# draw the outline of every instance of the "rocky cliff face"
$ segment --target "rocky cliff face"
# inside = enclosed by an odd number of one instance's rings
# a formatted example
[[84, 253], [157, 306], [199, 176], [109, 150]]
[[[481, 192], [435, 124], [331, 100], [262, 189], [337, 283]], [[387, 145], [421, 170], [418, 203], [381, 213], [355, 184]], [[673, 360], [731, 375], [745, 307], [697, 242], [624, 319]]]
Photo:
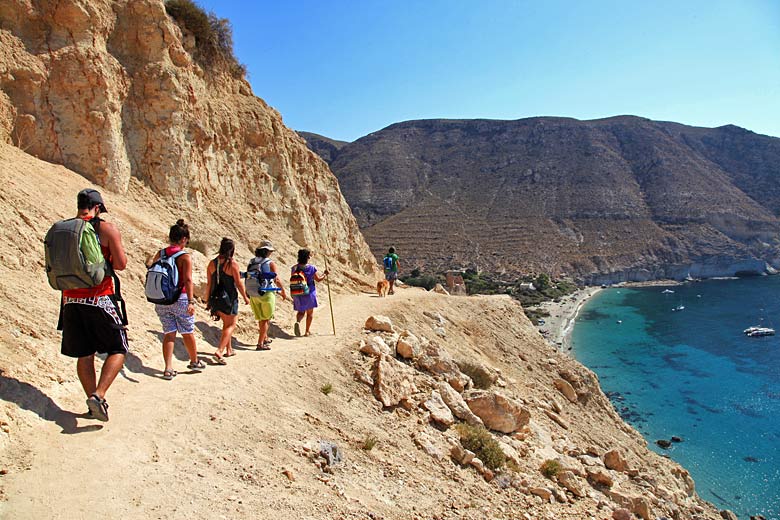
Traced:
[[196, 38], [166, 14], [163, 0], [86, 0], [42, 1], [10, 0], [0, 3], [0, 138], [46, 161], [58, 163], [115, 192], [125, 193], [131, 178], [137, 178], [177, 206], [214, 211], [226, 217], [236, 232], [256, 241], [261, 235], [290, 234], [294, 243], [327, 252], [361, 275], [372, 272], [370, 253], [327, 165], [307, 148], [299, 135], [284, 126], [281, 116], [253, 94], [247, 82], [220, 68], [204, 68], [192, 59]]
[[388, 245], [395, 245], [407, 260], [405, 266], [436, 270], [464, 266], [501, 272], [544, 271], [594, 280], [697, 276], [732, 275], [749, 263], [749, 271], [764, 272], [780, 263], [778, 175], [780, 171], [780, 139], [759, 135], [732, 126], [708, 129], [625, 116], [593, 121], [543, 117], [515, 121], [459, 120], [412, 121], [396, 124], [342, 147], [330, 164], [375, 254], [383, 252]]

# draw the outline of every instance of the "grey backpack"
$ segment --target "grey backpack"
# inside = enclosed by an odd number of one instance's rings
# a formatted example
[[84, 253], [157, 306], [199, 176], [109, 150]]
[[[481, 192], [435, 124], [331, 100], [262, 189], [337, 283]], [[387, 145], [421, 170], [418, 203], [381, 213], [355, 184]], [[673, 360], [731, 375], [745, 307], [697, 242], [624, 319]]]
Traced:
[[45, 260], [45, 265], [48, 281], [51, 287], [57, 290], [62, 290], [94, 287], [101, 283], [106, 275], [110, 274], [107, 263], [102, 253], [97, 232], [91, 223], [77, 217], [56, 222], [49, 230], [44, 238]]

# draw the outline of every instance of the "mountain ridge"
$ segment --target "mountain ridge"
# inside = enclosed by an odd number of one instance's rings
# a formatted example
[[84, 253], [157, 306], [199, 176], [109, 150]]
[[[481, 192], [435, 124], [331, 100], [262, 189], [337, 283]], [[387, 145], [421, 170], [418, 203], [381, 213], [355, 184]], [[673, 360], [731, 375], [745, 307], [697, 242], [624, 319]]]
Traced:
[[[542, 117], [513, 120], [421, 120], [396, 123], [343, 146], [329, 163], [374, 253], [378, 256], [390, 243], [402, 246], [409, 265], [433, 271], [463, 266], [515, 273], [532, 271], [565, 274], [593, 283], [673, 277], [734, 275], [733, 266], [752, 261], [754, 273], [770, 272], [780, 264], [779, 245], [776, 236], [780, 228], [780, 191], [776, 186], [780, 157], [780, 139], [728, 125], [710, 129], [625, 115], [582, 121], [572, 118]], [[498, 249], [492, 261], [480, 255], [480, 263], [472, 260], [475, 236], [481, 236], [479, 250]], [[505, 238], [495, 220], [500, 219], [513, 237]]]

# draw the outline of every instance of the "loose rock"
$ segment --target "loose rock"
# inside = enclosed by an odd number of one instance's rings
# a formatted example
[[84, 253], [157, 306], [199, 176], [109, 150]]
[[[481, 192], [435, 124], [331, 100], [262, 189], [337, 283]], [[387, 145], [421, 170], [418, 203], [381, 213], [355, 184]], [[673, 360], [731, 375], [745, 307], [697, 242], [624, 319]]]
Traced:
[[436, 386], [443, 400], [455, 416], [473, 426], [483, 425], [482, 420], [472, 412], [461, 395], [449, 383], [442, 381]]
[[389, 317], [378, 315], [376, 316], [370, 316], [365, 323], [364, 328], [368, 330], [389, 332], [393, 332], [393, 326]]
[[609, 451], [604, 454], [604, 463], [607, 468], [610, 469], [621, 472], [625, 472], [628, 468], [628, 464], [623, 457], [620, 451], [615, 449]]
[[423, 407], [430, 412], [432, 420], [446, 427], [450, 426], [456, 421], [449, 407], [446, 405], [438, 391], [434, 390], [431, 394], [430, 398], [423, 403]]
[[529, 423], [530, 417], [530, 412], [515, 401], [499, 393], [487, 391], [473, 391], [466, 396], [465, 400], [471, 411], [481, 419], [487, 428], [505, 433], [513, 433]]
[[396, 406], [403, 401], [408, 401], [412, 394], [417, 392], [410, 369], [390, 356], [382, 355], [375, 361], [372, 376], [374, 380], [374, 396], [386, 407]]

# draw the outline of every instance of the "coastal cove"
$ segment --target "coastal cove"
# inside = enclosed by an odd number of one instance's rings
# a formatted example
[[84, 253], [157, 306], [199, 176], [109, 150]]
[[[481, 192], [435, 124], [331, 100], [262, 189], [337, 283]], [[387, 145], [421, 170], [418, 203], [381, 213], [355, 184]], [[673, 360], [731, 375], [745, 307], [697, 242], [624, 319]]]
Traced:
[[[569, 340], [573, 356], [597, 374], [602, 388], [622, 417], [645, 436], [650, 449], [676, 460], [692, 473], [699, 495], [720, 507], [730, 509], [744, 519], [759, 513], [769, 519], [780, 519], [780, 337], [748, 338], [741, 331], [752, 325], [780, 326], [780, 277], [756, 277], [733, 280], [713, 280], [668, 287], [619, 287], [601, 291], [586, 302], [579, 311]], [[656, 444], [656, 440], [670, 440], [673, 436], [683, 439], [664, 450]]]

